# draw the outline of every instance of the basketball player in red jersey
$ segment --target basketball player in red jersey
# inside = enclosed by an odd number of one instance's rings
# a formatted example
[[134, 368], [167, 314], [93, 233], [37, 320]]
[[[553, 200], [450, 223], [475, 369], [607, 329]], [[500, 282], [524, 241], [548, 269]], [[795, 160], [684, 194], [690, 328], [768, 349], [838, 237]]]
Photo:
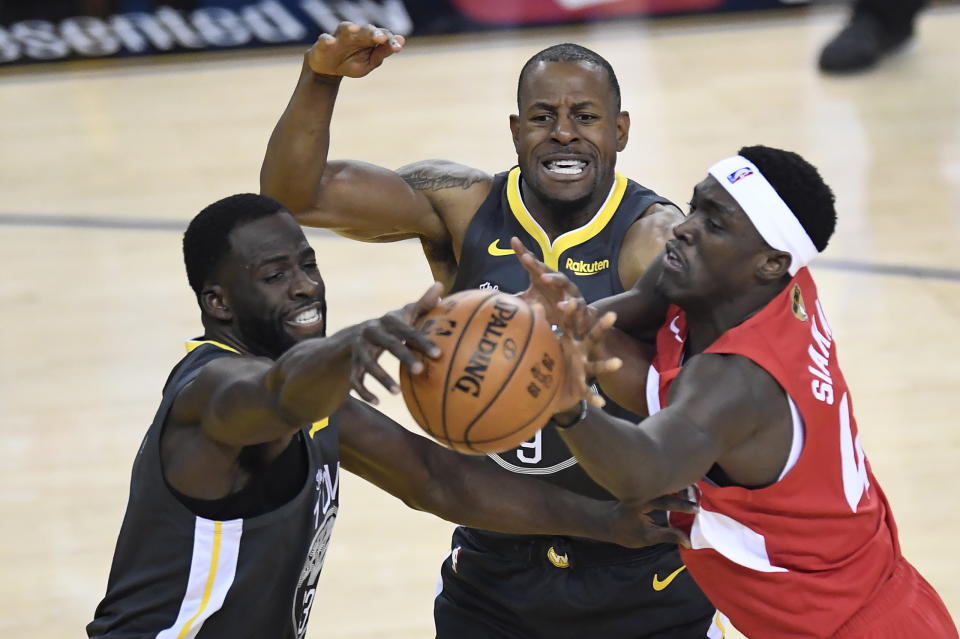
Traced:
[[[343, 77], [363, 77], [404, 46], [402, 38], [379, 28], [344, 23], [331, 35], [323, 34], [307, 54], [297, 87], [269, 142], [261, 173], [261, 191], [285, 203], [302, 224], [328, 228], [353, 239], [380, 242], [419, 238], [434, 277], [450, 291], [489, 287], [516, 294], [529, 286], [529, 276], [511, 254], [509, 240], [514, 235], [562, 272], [573, 273], [586, 300], [593, 301], [628, 290], [661, 249], [671, 226], [681, 218], [680, 210], [649, 189], [616, 173], [617, 153], [626, 147], [631, 119], [621, 108], [619, 83], [609, 63], [593, 51], [571, 44], [555, 45], [536, 54], [523, 66], [518, 83], [518, 114], [509, 118], [518, 167], [493, 175], [451, 162], [432, 160], [414, 163], [393, 171], [354, 161], [327, 161], [333, 107]], [[686, 572], [666, 580], [683, 566], [675, 545], [634, 550], [567, 536], [504, 536], [488, 529], [460, 526], [452, 536], [451, 553], [441, 567], [441, 587], [434, 603], [438, 638], [578, 639], [589, 636], [612, 639], [720, 637], [721, 630], [712, 623], [716, 611]], [[577, 465], [577, 461], [553, 429], [544, 429], [512, 450], [490, 455], [484, 460], [497, 472], [517, 474], [532, 482], [545, 481], [600, 500], [613, 498]], [[634, 417], [611, 402], [604, 408], [623, 417]]]
[[[622, 310], [621, 329], [643, 334], [651, 317], [660, 316], [655, 355], [649, 365], [640, 358], [626, 367], [627, 379], [644, 380], [632, 389], [637, 401], [620, 400], [648, 418], [638, 425], [621, 421], [572, 398], [552, 421], [590, 475], [620, 499], [641, 501], [692, 486], [701, 508], [697, 515], [671, 515], [671, 523], [689, 531], [692, 548], [680, 550], [686, 566], [711, 600], [750, 638], [958, 638], [957, 631], [940, 597], [901, 554], [894, 518], [860, 445], [850, 392], [838, 364], [836, 342], [806, 263], [825, 248], [835, 226], [833, 195], [814, 167], [793, 153], [756, 145], [714, 165], [694, 190], [689, 217], [676, 227], [661, 259], [632, 291], [589, 310], [575, 288], [562, 274], [551, 273], [514, 241], [542, 294], [567, 296], [556, 318], [569, 333], [582, 332], [602, 310]], [[637, 355], [642, 349], [624, 349], [621, 334], [617, 352]]]

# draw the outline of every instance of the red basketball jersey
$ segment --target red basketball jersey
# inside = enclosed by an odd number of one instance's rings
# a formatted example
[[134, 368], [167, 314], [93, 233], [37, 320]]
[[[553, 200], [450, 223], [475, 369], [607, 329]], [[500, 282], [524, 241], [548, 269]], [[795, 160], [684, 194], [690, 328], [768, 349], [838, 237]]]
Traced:
[[[701, 509], [695, 517], [671, 513], [671, 524], [689, 532], [693, 548], [681, 552], [690, 572], [710, 599], [749, 638], [830, 637], [874, 596], [891, 574], [900, 556], [896, 527], [886, 499], [871, 472], [859, 440], [850, 396], [837, 360], [836, 346], [810, 274], [805, 267], [792, 279], [787, 287], [758, 313], [722, 335], [704, 352], [737, 354], [748, 358], [771, 374], [788, 394], [797, 434], [802, 433], [803, 445], [793, 466], [775, 484], [759, 489], [719, 486], [705, 478], [695, 484]], [[657, 338], [657, 352], [647, 380], [647, 396], [651, 415], [666, 404], [669, 387], [680, 371], [687, 329], [684, 312], [672, 306]]]

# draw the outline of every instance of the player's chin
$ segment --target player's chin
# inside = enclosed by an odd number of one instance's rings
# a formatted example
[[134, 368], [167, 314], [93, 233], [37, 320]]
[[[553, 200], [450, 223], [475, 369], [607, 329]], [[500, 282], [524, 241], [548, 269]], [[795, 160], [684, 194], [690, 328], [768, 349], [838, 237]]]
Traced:
[[301, 324], [290, 322], [283, 322], [283, 334], [293, 342], [298, 342], [307, 339], [325, 336], [325, 325], [323, 321], [319, 321], [307, 324]]
[[682, 271], [664, 269], [661, 273], [655, 285], [655, 290], [666, 298], [671, 302], [678, 303], [684, 298], [685, 282], [684, 282], [686, 273]]

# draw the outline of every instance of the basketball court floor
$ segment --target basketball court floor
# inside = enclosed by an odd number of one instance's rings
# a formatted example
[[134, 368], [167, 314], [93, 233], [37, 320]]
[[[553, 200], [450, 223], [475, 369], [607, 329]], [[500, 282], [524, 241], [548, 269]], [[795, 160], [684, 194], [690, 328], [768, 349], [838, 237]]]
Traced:
[[[853, 395], [864, 448], [895, 510], [905, 553], [932, 582], [960, 621], [959, 507], [952, 487], [960, 444], [954, 409], [960, 386], [960, 6], [939, 6], [923, 16], [916, 45], [867, 76], [824, 78], [813, 68], [817, 50], [844, 18], [836, 5], [812, 10], [641, 22], [417, 40], [367, 79], [345, 81], [336, 114], [331, 156], [357, 158], [391, 167], [430, 157], [448, 158], [494, 172], [510, 168], [515, 158], [507, 126], [520, 66], [535, 51], [561, 41], [577, 41], [606, 55], [618, 72], [634, 127], [619, 170], [683, 204], [710, 164], [746, 144], [761, 143], [796, 150], [817, 165], [838, 194], [839, 226], [831, 246], [812, 269], [839, 345], [839, 355]], [[257, 191], [262, 150], [300, 71], [300, 51], [291, 49], [256, 57], [225, 55], [184, 63], [76, 68], [68, 72], [0, 76], [0, 305], [0, 636], [48, 639], [80, 635], [103, 591], [126, 500], [131, 462], [159, 401], [161, 385], [200, 321], [181, 263], [180, 235], [189, 218], [205, 205], [233, 192]], [[341, 515], [320, 583], [309, 636], [343, 639], [430, 638], [433, 589], [452, 525], [412, 510], [352, 477], [343, 477]], [[319, 232], [310, 233], [327, 283], [331, 330], [413, 301], [431, 280], [417, 244], [364, 245]], [[386, 412], [412, 426], [400, 400], [389, 398]]]

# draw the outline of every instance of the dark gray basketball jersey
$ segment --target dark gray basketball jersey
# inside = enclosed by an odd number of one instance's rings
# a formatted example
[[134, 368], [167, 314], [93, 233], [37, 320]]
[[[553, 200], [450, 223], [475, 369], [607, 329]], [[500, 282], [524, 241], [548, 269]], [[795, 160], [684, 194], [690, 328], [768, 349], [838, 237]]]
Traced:
[[[517, 236], [523, 244], [549, 266], [567, 275], [578, 287], [586, 300], [590, 302], [623, 292], [618, 266], [622, 241], [631, 225], [654, 203], [672, 204], [652, 191], [618, 174], [607, 199], [593, 218], [583, 226], [563, 234], [552, 242], [523, 204], [520, 188], [520, 168], [515, 166], [511, 171], [495, 175], [489, 195], [472, 219], [464, 239], [454, 291], [472, 288], [492, 288], [513, 294], [529, 287], [529, 276], [509, 248], [510, 237]], [[597, 498], [610, 498], [609, 494], [587, 476], [553, 428], [546, 428], [513, 450], [487, 456], [494, 463], [511, 472], [538, 477], [581, 494]], [[608, 400], [607, 411], [616, 416], [639, 421], [635, 416]]]
[[188, 355], [175, 367], [165, 385], [161, 404], [134, 460], [127, 508], [116, 547], [106, 593], [87, 629], [88, 637], [119, 639], [225, 639], [291, 639], [303, 637], [316, 593], [316, 586], [338, 510], [339, 458], [338, 430], [335, 416], [301, 429], [298, 441], [306, 448], [308, 472], [301, 490], [293, 499], [271, 512], [250, 518], [216, 521], [196, 516], [171, 493], [162, 473], [159, 444], [163, 426], [177, 393], [195, 378], [203, 366], [216, 358], [237, 356], [236, 351], [216, 342], [190, 342]]

